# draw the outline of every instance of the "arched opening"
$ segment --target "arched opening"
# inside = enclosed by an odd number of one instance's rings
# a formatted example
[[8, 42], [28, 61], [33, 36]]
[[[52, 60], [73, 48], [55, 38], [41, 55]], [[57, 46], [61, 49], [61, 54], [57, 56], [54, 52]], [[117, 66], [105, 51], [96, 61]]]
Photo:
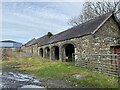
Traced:
[[33, 55], [33, 47], [31, 47], [31, 52]]
[[40, 47], [39, 54], [42, 58], [43, 56], [43, 49], [41, 48]]
[[50, 49], [51, 48], [47, 47], [45, 49], [45, 58], [50, 58]]
[[59, 60], [59, 47], [57, 46], [53, 46], [52, 49], [52, 59], [55, 60]]
[[55, 51], [54, 49], [55, 55], [55, 59], [58, 60], [59, 60], [59, 47], [57, 46], [55, 46]]
[[64, 56], [64, 57], [67, 62], [71, 62], [75, 60], [74, 54], [75, 52], [75, 46], [72, 44], [67, 44], [65, 45], [64, 46], [64, 54], [63, 52]]

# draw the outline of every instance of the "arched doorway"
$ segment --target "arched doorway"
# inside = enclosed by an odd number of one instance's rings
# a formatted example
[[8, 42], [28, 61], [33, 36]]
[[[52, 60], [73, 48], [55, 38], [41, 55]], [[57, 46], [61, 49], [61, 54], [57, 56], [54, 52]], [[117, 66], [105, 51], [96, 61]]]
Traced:
[[43, 56], [43, 49], [41, 48], [40, 47], [39, 54], [42, 58]]
[[59, 60], [59, 47], [57, 45], [55, 48], [55, 59], [58, 60]]
[[72, 44], [65, 44], [63, 47], [63, 52], [64, 56], [63, 54], [65, 61], [70, 62], [74, 61], [75, 59], [74, 55], [75, 51], [75, 46]]
[[50, 49], [51, 48], [47, 47], [45, 49], [45, 58], [48, 58], [49, 60], [50, 56]]
[[53, 46], [52, 49], [52, 59], [57, 60], [59, 60], [59, 47], [57, 46]]

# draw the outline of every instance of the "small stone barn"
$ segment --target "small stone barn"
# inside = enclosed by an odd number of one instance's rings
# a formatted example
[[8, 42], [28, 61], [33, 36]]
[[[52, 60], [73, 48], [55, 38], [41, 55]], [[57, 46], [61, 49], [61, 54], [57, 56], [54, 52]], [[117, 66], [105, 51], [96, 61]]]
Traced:
[[22, 46], [22, 50], [27, 53], [33, 54], [34, 55], [38, 55], [38, 48], [36, 42], [37, 41], [34, 37], [33, 39], [29, 41], [25, 44]]
[[70, 61], [75, 61], [76, 58], [77, 60], [77, 55], [76, 57], [75, 53], [86, 54], [105, 54], [118, 53], [120, 50], [119, 37], [120, 39], [120, 28], [119, 23], [117, 19], [114, 14], [115, 13], [110, 12], [105, 14], [88, 21], [77, 26], [71, 28], [67, 30], [57, 34], [50, 37], [47, 37], [47, 35], [44, 36], [38, 39], [37, 38], [37, 43], [34, 44], [29, 47], [33, 47], [35, 44], [37, 48], [36, 52], [38, 52], [38, 55], [44, 58], [48, 58], [52, 60]]

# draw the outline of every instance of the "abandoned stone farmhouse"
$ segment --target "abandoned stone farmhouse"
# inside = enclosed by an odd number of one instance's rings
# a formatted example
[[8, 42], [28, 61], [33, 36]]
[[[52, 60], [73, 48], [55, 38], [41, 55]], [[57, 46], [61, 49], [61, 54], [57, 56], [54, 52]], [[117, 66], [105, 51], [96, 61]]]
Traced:
[[37, 39], [34, 38], [26, 43], [22, 48], [23, 51], [31, 54], [40, 56], [44, 58], [47, 58], [51, 60], [71, 61], [75, 61], [77, 58], [76, 53], [85, 54], [115, 54], [119, 52], [120, 52], [120, 31], [120, 25], [117, 18], [116, 17], [113, 12], [110, 12], [105, 14], [90, 20], [77, 26], [71, 28], [67, 30], [62, 32], [55, 35], [49, 36], [48, 34], [41, 37]]

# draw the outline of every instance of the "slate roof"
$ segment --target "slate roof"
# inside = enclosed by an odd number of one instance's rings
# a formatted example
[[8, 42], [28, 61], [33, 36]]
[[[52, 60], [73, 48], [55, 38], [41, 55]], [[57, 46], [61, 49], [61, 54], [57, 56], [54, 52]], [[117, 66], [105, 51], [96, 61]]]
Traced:
[[76, 38], [86, 35], [94, 34], [106, 21], [107, 20], [113, 15], [110, 11], [109, 13], [105, 14], [95, 18], [95, 19], [90, 20], [77, 26], [71, 28], [67, 30], [57, 34], [53, 36], [46, 41], [46, 40], [43, 42], [38, 44], [39, 46], [43, 45], [57, 42], [66, 40], [74, 38]]
[[23, 45], [26, 46], [30, 46], [34, 44], [35, 44], [36, 40], [34, 37], [33, 39], [29, 41], [25, 44]]
[[38, 46], [40, 46], [53, 43], [66, 40], [74, 38], [76, 38], [87, 35], [92, 35], [93, 34], [98, 30], [99, 30], [100, 27], [112, 16], [113, 16], [115, 15], [111, 12], [104, 14], [100, 16], [90, 20], [77, 26], [76, 26], [64, 31], [50, 37], [51, 38], [46, 37], [48, 36], [46, 35], [42, 37], [37, 40]]
[[39, 45], [43, 45], [47, 42], [48, 42], [49, 39], [47, 35], [43, 35], [45, 36], [38, 38], [36, 43]]
[[42, 43], [47, 42], [48, 38], [49, 39], [47, 35], [45, 35], [37, 39], [34, 38], [26, 43], [25, 46], [30, 46], [35, 44], [39, 44]]

